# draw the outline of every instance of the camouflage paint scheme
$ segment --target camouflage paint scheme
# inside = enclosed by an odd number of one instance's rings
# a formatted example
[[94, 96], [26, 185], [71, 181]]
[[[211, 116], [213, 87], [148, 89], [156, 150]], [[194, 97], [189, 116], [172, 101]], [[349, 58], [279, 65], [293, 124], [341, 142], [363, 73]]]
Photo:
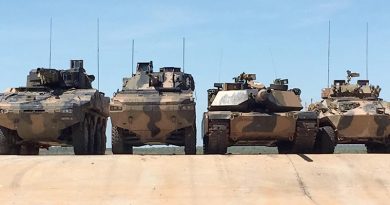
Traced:
[[359, 74], [348, 71], [347, 81], [343, 80], [335, 80], [333, 85], [329, 88], [323, 88], [322, 93], [323, 101], [309, 105], [309, 109], [318, 112], [321, 126], [330, 126], [334, 129], [337, 139], [336, 138], [337, 143], [361, 143], [368, 144], [373, 143], [388, 144], [390, 133], [390, 116], [389, 103], [382, 100], [379, 96], [381, 89], [379, 86], [370, 85], [368, 80], [358, 80], [356, 84], [350, 83], [351, 79], [359, 76]]
[[[86, 116], [92, 119], [87, 120], [95, 120], [94, 129], [105, 138], [105, 128], [108, 115], [109, 98], [104, 96], [104, 94], [91, 87], [91, 83], [94, 79], [94, 76], [86, 74], [81, 60], [71, 60], [73, 67], [68, 70], [60, 70], [40, 68], [31, 70], [27, 80], [27, 87], [11, 88], [5, 92], [0, 94], [0, 123], [2, 134], [16, 137], [17, 144], [35, 144], [35, 146], [46, 147], [56, 145], [64, 146], [73, 144], [75, 138], [80, 138], [85, 136], [76, 136], [74, 132], [76, 127], [80, 127], [85, 120]], [[97, 123], [101, 126], [96, 128]]]
[[[162, 144], [170, 144], [180, 146], [185, 146], [185, 135], [190, 135], [192, 146], [196, 145], [195, 105], [193, 93], [195, 88], [194, 81], [191, 75], [181, 72], [180, 68], [170, 67], [160, 68], [160, 72], [153, 72], [153, 63], [138, 63], [136, 73], [130, 78], [124, 78], [123, 83], [122, 90], [115, 93], [110, 105], [110, 115], [114, 129], [120, 129], [124, 134], [121, 136], [127, 147], [136, 146]], [[116, 153], [120, 154], [121, 150]]]
[[[313, 146], [317, 129], [317, 115], [313, 112], [301, 112], [302, 107], [300, 97], [300, 90], [296, 88], [289, 90], [287, 86], [288, 80], [282, 80], [278, 79], [267, 88], [263, 84], [255, 82], [256, 77], [255, 74], [247, 74], [243, 73], [235, 79], [235, 83], [217, 83], [213, 85], [217, 88], [208, 90], [208, 112], [204, 112], [202, 127], [202, 133], [204, 144], [206, 154], [225, 154], [227, 146], [245, 145], [278, 146], [280, 152], [310, 152]], [[298, 121], [304, 122], [300, 135], [298, 138]]]

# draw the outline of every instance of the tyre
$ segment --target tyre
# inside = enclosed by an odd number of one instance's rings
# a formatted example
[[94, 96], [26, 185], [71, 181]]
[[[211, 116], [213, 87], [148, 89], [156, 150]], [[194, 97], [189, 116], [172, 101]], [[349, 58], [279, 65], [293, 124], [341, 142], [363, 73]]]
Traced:
[[74, 152], [76, 155], [85, 155], [89, 154], [88, 149], [89, 133], [89, 129], [88, 120], [85, 118], [86, 119], [73, 129], [74, 130], [72, 138], [73, 142]]
[[184, 150], [186, 155], [195, 155], [196, 153], [196, 128], [190, 127], [185, 129], [185, 135], [184, 139], [185, 143], [184, 143], [185, 145]]
[[20, 154], [20, 145], [16, 144], [17, 138], [18, 137], [13, 135], [4, 128], [0, 128], [0, 155], [5, 155]]
[[20, 154], [23, 155], [39, 155], [39, 145], [35, 143], [26, 143], [21, 145]]
[[390, 153], [390, 145], [388, 144], [377, 144], [371, 143], [373, 144], [369, 143], [371, 144], [366, 144], [367, 152], [368, 153]]
[[335, 147], [337, 143], [336, 142], [336, 135], [334, 129], [330, 126], [323, 126], [325, 127], [320, 127], [317, 135], [316, 140], [314, 144], [314, 153], [321, 154], [333, 154], [334, 152]]
[[94, 154], [100, 155], [104, 155], [105, 154], [106, 146], [105, 124], [105, 120], [103, 119], [99, 119], [96, 128], [96, 133], [94, 142], [95, 142], [94, 150]]
[[293, 142], [289, 141], [279, 141], [277, 145], [279, 155], [280, 154], [292, 154], [293, 152]]
[[133, 147], [125, 143], [124, 138], [123, 132], [122, 132], [121, 128], [119, 128], [115, 126], [113, 126], [112, 129], [112, 150], [113, 154], [133, 154]]
[[10, 146], [9, 141], [5, 134], [4, 134], [2, 129], [0, 129], [0, 154], [3, 155], [11, 154], [11, 144]]

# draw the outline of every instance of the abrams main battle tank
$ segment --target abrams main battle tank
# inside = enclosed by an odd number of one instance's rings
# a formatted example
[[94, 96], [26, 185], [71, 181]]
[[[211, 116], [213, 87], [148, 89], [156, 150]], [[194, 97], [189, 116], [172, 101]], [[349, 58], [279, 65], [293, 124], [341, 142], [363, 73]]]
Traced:
[[193, 78], [190, 74], [182, 73], [180, 68], [172, 67], [166, 67], [160, 68], [159, 72], [153, 72], [153, 61], [144, 63], [138, 63], [136, 73], [130, 78], [124, 78], [122, 90], [115, 93], [110, 105], [110, 115], [112, 122], [112, 150], [114, 154], [131, 154], [133, 151], [133, 146], [138, 146], [160, 144], [168, 145], [185, 146], [184, 150], [186, 154], [196, 154], [196, 142], [195, 105], [193, 93], [195, 86]]
[[318, 145], [319, 149], [326, 149], [337, 144], [365, 144], [369, 153], [390, 153], [390, 108], [389, 103], [379, 98], [381, 87], [370, 85], [369, 80], [358, 80], [355, 84], [350, 82], [353, 77], [359, 77], [359, 73], [354, 73], [347, 70], [347, 80], [335, 80], [333, 85], [329, 88], [323, 88], [321, 96], [323, 101], [309, 105], [309, 110], [315, 111], [319, 113], [319, 118], [320, 128]]
[[102, 93], [92, 87], [91, 83], [94, 79], [94, 75], [87, 75], [84, 68], [82, 60], [71, 60], [71, 68], [67, 70], [62, 70], [39, 68], [31, 70], [27, 78], [27, 87], [12, 88], [4, 93], [0, 94], [0, 154], [39, 154], [39, 147], [46, 148], [50, 146], [64, 146], [73, 145], [75, 154], [104, 154], [105, 150], [106, 138], [105, 132], [108, 115], [109, 98]]
[[300, 91], [297, 87], [288, 91], [288, 80], [277, 79], [268, 87], [254, 81], [256, 78], [256, 74], [247, 74], [243, 73], [235, 78], [235, 83], [214, 83], [215, 89], [208, 89], [208, 112], [204, 113], [202, 126], [204, 149], [204, 154], [225, 154], [227, 151], [227, 147], [239, 145], [248, 146], [277, 146], [280, 153], [308, 153], [312, 152], [313, 147], [318, 128], [317, 116], [315, 112], [308, 112], [300, 111], [302, 108], [300, 97]]

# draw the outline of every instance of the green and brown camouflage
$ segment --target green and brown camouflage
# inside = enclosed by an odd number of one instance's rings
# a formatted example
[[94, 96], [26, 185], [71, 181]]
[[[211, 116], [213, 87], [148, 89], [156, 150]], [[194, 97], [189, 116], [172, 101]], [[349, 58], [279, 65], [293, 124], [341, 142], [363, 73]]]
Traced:
[[109, 105], [109, 98], [102, 93], [92, 87], [93, 75], [87, 75], [82, 60], [71, 60], [71, 69], [63, 70], [40, 68], [31, 70], [27, 78], [27, 83], [26, 87], [11, 88], [0, 94], [0, 154], [38, 154], [40, 146], [46, 148], [50, 146], [64, 146], [73, 145], [76, 154], [104, 154], [106, 137], [105, 132], [106, 124], [109, 113], [108, 109]]
[[168, 145], [185, 146], [185, 154], [196, 154], [196, 141], [195, 108], [194, 93], [195, 85], [192, 75], [182, 72], [180, 68], [174, 67], [166, 67], [160, 68], [159, 72], [153, 72], [153, 62], [141, 63], [137, 63], [137, 68], [136, 72], [132, 77], [123, 79], [122, 91], [115, 92], [110, 104], [110, 115], [113, 127], [112, 136], [112, 146], [114, 154], [121, 154], [132, 153], [132, 146], [155, 145], [159, 144]]
[[208, 89], [208, 112], [204, 112], [202, 127], [202, 133], [204, 145], [204, 152], [207, 154], [224, 154], [229, 146], [243, 145], [258, 146], [277, 146], [280, 153], [305, 153], [312, 152], [318, 125], [317, 116], [315, 112], [307, 112], [301, 111], [302, 107], [300, 97], [301, 91], [297, 88], [288, 90], [288, 79], [277, 79], [268, 87], [261, 83], [256, 82], [256, 75], [243, 73], [234, 79], [235, 83], [214, 83], [215, 89]]
[[367, 148], [369, 152], [390, 152], [390, 118], [389, 103], [382, 100], [379, 96], [381, 89], [380, 87], [371, 85], [368, 80], [359, 80], [355, 83], [350, 82], [353, 77], [359, 77], [359, 74], [347, 70], [347, 80], [335, 80], [331, 87], [322, 89], [322, 101], [310, 105], [308, 109], [319, 113], [320, 127], [327, 127], [333, 131], [335, 143], [346, 144], [366, 144]]

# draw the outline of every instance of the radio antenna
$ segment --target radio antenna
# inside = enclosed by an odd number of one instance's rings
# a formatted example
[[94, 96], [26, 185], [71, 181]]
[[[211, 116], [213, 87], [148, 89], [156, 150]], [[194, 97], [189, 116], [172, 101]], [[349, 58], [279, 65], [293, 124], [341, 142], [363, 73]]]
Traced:
[[49, 40], [49, 68], [51, 68], [52, 52], [52, 18], [50, 18], [50, 33], [49, 37], [50, 35]]
[[99, 17], [97, 20], [97, 62], [98, 78], [98, 90], [100, 90], [100, 26]]
[[132, 66], [132, 77], [134, 74], [134, 38], [132, 41], [132, 64], [131, 62]]
[[367, 21], [366, 28], [366, 80], [368, 80], [368, 23]]
[[330, 34], [331, 24], [329, 19], [328, 32], [328, 52], [327, 67], [327, 87], [331, 86], [330, 85]]
[[183, 36], [183, 43], [182, 47], [183, 45], [182, 58], [183, 58], [182, 61], [183, 72], [185, 72], [185, 39]]

